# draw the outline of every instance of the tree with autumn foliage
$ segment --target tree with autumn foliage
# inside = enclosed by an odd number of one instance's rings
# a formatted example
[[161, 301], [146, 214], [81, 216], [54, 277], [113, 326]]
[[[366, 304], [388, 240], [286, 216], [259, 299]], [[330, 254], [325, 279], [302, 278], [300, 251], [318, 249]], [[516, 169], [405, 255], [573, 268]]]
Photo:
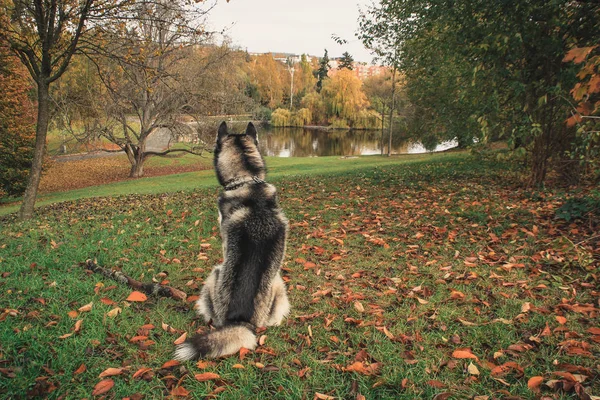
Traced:
[[19, 215], [20, 219], [28, 219], [32, 216], [40, 180], [45, 152], [47, 131], [50, 120], [50, 88], [53, 83], [60, 79], [68, 67], [74, 54], [86, 48], [85, 39], [93, 36], [95, 31], [104, 25], [114, 23], [115, 20], [134, 0], [59, 0], [53, 1], [5, 0], [0, 2], [0, 39], [8, 43], [11, 49], [26, 68], [36, 84], [37, 106], [36, 140], [33, 160]]
[[0, 47], [0, 104], [0, 197], [21, 195], [25, 191], [27, 179], [31, 166], [33, 158], [35, 139], [35, 120], [34, 105], [27, 94], [31, 91], [31, 85], [26, 72], [14, 55], [10, 54], [9, 50], [6, 45]]
[[281, 63], [275, 60], [271, 54], [262, 54], [257, 56], [253, 56], [247, 66], [249, 79], [252, 85], [256, 88], [259, 95], [261, 104], [273, 109], [283, 104], [283, 98], [289, 86], [289, 74], [287, 68]]
[[580, 48], [576, 47], [570, 50], [562, 61], [582, 66], [577, 75], [578, 80], [571, 91], [574, 103], [571, 111], [571, 115], [567, 120], [567, 126], [576, 127], [578, 140], [572, 152], [572, 157], [580, 162], [583, 168], [587, 170], [596, 180], [600, 179], [600, 53], [598, 45]]
[[337, 119], [340, 124], [346, 124], [350, 127], [355, 126], [358, 122], [359, 115], [360, 111], [366, 109], [369, 105], [368, 99], [362, 89], [362, 83], [358, 77], [350, 70], [345, 69], [340, 71], [328, 80], [324, 86], [322, 93], [328, 108], [330, 119]]
[[[416, 111], [414, 121], [428, 119], [421, 135], [436, 135], [455, 131], [460, 127], [449, 124], [452, 113], [457, 120], [470, 121], [470, 126], [478, 125], [480, 142], [495, 137], [503, 137], [526, 152], [530, 169], [529, 184], [535, 186], [543, 183], [550, 168], [554, 168], [569, 180], [576, 180], [577, 165], [567, 156], [577, 138], [575, 129], [564, 124], [570, 113], [568, 89], [574, 85], [576, 68], [563, 62], [563, 57], [570, 48], [592, 46], [600, 42], [599, 12], [600, 6], [597, 2], [564, 0], [549, 2], [535, 0], [494, 2], [484, 0], [447, 2], [443, 0], [409, 2], [396, 0], [382, 0], [362, 14], [361, 37], [366, 45], [383, 44], [374, 48], [391, 49], [385, 54], [396, 54], [399, 68], [405, 75], [410, 98]], [[427, 91], [421, 90], [426, 83], [429, 87]], [[425, 116], [417, 110], [429, 111]]]

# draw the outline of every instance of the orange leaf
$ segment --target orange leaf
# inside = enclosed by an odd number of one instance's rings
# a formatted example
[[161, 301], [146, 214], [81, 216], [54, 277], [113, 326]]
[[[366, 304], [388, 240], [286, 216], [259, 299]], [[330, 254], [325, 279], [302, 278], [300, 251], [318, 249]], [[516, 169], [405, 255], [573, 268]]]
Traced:
[[78, 312], [74, 310], [68, 312], [68, 316], [73, 319], [77, 317], [78, 316]]
[[563, 62], [567, 62], [572, 61], [577, 64], [582, 63], [589, 54], [596, 46], [589, 47], [582, 47], [580, 48], [576, 47], [568, 51], [564, 58], [563, 57]]
[[539, 392], [541, 384], [543, 383], [543, 377], [541, 376], [534, 376], [529, 379], [527, 385], [529, 389], [535, 392]]
[[137, 371], [136, 371], [132, 377], [132, 378], [136, 379], [135, 378], [141, 377], [148, 372], [149, 372], [153, 369], [149, 368], [141, 368]]
[[184, 343], [187, 337], [187, 333], [185, 331], [182, 335], [173, 342], [176, 346], [177, 345]]
[[243, 360], [248, 353], [250, 353], [250, 350], [246, 348], [242, 347], [239, 352], [240, 356], [240, 360]]
[[567, 321], [567, 319], [565, 317], [561, 316], [557, 316], [555, 317], [558, 323], [562, 325], [564, 325]]
[[100, 299], [101, 302], [106, 305], [114, 305], [118, 304], [114, 301], [106, 297], [104, 297]]
[[96, 384], [92, 393], [93, 396], [95, 396], [103, 394], [108, 392], [114, 385], [114, 381], [111, 379], [105, 379]]
[[185, 388], [181, 386], [177, 386], [171, 390], [171, 395], [175, 397], [185, 397], [189, 396], [189, 391], [185, 389]]
[[105, 377], [118, 375], [122, 374], [123, 370], [122, 368], [113, 368], [111, 367], [100, 373], [99, 377], [101, 378]]
[[74, 375], [77, 375], [82, 373], [86, 371], [87, 368], [86, 368], [85, 364], [81, 364], [78, 369], [74, 371]]
[[180, 364], [179, 361], [175, 360], [171, 360], [166, 362], [162, 365], [161, 369], [165, 369], [170, 368], [176, 366]]
[[462, 349], [458, 349], [453, 352], [452, 355], [453, 358], [464, 359], [473, 359], [478, 360], [478, 357], [472, 353], [470, 349], [466, 348]]
[[75, 325], [74, 332], [78, 332], [81, 328], [81, 327], [83, 320], [77, 320]]
[[143, 302], [147, 300], [147, 296], [143, 293], [137, 291], [133, 291], [128, 297], [126, 300], [132, 302]]
[[220, 375], [216, 374], [217, 373], [205, 372], [207, 373], [195, 374], [194, 376], [197, 381], [202, 382], [218, 379], [220, 378]]

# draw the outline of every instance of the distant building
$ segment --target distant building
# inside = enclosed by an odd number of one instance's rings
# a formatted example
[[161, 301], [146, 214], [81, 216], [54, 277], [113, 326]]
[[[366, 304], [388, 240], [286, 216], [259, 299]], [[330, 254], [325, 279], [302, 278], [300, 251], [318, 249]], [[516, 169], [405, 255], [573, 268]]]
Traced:
[[[361, 80], [364, 80], [370, 77], [380, 75], [389, 69], [387, 67], [375, 65], [368, 65], [365, 63], [357, 62], [353, 62], [353, 68], [352, 72]], [[249, 53], [250, 55], [255, 56], [270, 54], [273, 58], [275, 60], [287, 65], [288, 58], [294, 64], [302, 62], [301, 61], [302, 56], [291, 53], [274, 52], [270, 53]], [[331, 59], [328, 64], [330, 69], [328, 73], [329, 78], [333, 76], [339, 72], [339, 59]], [[316, 60], [318, 63], [319, 57], [307, 55], [309, 62]]]
[[[388, 68], [383, 66], [373, 65], [368, 65], [364, 63], [358, 62], [353, 62], [352, 66], [353, 66], [352, 72], [361, 80], [364, 80], [368, 78], [373, 76], [377, 76], [383, 74]], [[340, 64], [338, 60], [334, 59], [329, 62], [330, 69], [328, 73], [329, 77], [335, 76], [340, 70], [338, 69]]]

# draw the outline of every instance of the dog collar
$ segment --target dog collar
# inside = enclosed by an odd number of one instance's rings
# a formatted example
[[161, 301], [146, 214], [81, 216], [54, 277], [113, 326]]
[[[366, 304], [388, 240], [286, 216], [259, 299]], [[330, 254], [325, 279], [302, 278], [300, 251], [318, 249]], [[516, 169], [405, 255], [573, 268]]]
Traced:
[[235, 178], [227, 182], [224, 188], [225, 191], [229, 191], [234, 190], [247, 184], [255, 184], [266, 183], [264, 180], [256, 176], [251, 176], [253, 177], [247, 177]]

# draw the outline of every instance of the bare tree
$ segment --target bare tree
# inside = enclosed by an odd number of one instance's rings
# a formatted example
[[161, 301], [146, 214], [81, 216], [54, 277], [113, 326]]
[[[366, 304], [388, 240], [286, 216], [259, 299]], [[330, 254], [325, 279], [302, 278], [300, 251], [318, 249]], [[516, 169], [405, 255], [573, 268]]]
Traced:
[[155, 0], [142, 0], [137, 2], [129, 22], [113, 30], [105, 29], [102, 33], [103, 48], [92, 42], [89, 48], [95, 47], [97, 56], [93, 57], [107, 95], [99, 105], [104, 109], [100, 114], [103, 121], [96, 119], [93, 134], [105, 137], [125, 152], [131, 164], [130, 177], [142, 177], [144, 173], [144, 162], [151, 156], [164, 156], [177, 152], [202, 154], [204, 147], [201, 140], [191, 140], [192, 146], [172, 147], [170, 141], [165, 149], [148, 148], [148, 140], [153, 134], [165, 134], [172, 138], [194, 135], [195, 130], [183, 116], [193, 110], [199, 98], [185, 73], [188, 69], [185, 65], [201, 51], [210, 40], [211, 35], [202, 29], [203, 20], [208, 10], [197, 10], [194, 14], [187, 9], [185, 1]]

